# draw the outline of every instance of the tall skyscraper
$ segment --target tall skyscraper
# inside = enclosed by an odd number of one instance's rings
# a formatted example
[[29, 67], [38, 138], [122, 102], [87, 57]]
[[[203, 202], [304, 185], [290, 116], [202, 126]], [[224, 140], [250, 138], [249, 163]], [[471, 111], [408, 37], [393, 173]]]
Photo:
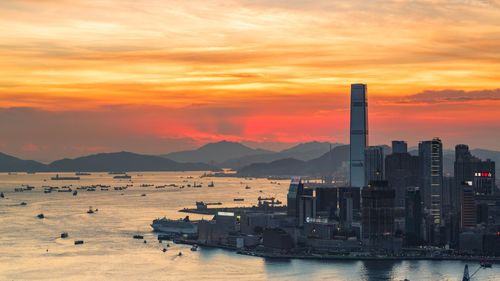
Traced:
[[423, 190], [423, 200], [425, 208], [430, 211], [433, 219], [433, 223], [437, 226], [441, 224], [441, 220], [442, 218], [441, 201], [443, 178], [443, 154], [442, 143], [439, 138], [434, 138], [433, 140], [420, 142], [419, 145], [420, 178], [421, 182], [420, 186]]
[[350, 187], [363, 187], [367, 184], [365, 181], [365, 150], [368, 144], [368, 123], [367, 100], [367, 88], [366, 84], [351, 84], [351, 102], [350, 125]]
[[287, 215], [299, 219], [299, 210], [300, 202], [301, 198], [304, 193], [304, 186], [300, 178], [298, 177], [293, 177], [290, 184], [287, 196]]
[[393, 141], [393, 153], [389, 155], [385, 158], [385, 177], [389, 183], [389, 186], [395, 190], [396, 194], [396, 206], [401, 208], [405, 206], [405, 200], [406, 188], [411, 187], [420, 186], [419, 177], [419, 157], [410, 155], [407, 151], [407, 146], [405, 142], [401, 141]]
[[374, 181], [367, 187], [362, 190], [362, 236], [364, 240], [374, 241], [391, 237], [394, 235], [394, 204], [395, 194], [394, 190], [389, 187], [387, 181]]
[[380, 181], [384, 179], [384, 154], [383, 147], [379, 146], [369, 146], [365, 151], [365, 183], [368, 184], [372, 181]]

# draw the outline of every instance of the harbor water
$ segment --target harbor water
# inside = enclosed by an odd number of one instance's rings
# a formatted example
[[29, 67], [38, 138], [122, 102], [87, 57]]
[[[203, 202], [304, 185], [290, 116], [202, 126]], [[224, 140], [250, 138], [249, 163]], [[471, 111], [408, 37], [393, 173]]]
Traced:
[[[152, 220], [159, 217], [180, 218], [187, 214], [176, 212], [183, 208], [194, 208], [196, 201], [221, 202], [225, 206], [249, 206], [256, 203], [259, 196], [274, 197], [285, 203], [288, 181], [272, 181], [264, 179], [218, 178], [200, 178], [201, 172], [140, 172], [130, 173], [132, 179], [115, 179], [107, 173], [95, 173], [84, 175], [77, 181], [57, 181], [51, 180], [55, 173], [17, 174], [0, 173], [0, 192], [4, 192], [5, 198], [0, 198], [0, 280], [240, 280], [405, 280], [461, 280], [465, 262], [457, 261], [328, 261], [306, 260], [272, 260], [242, 255], [226, 250], [201, 247], [197, 252], [190, 251], [190, 246], [170, 243], [170, 247], [158, 242], [150, 226]], [[98, 184], [110, 185], [109, 191], [92, 191], [78, 190], [76, 197], [70, 192], [58, 192], [44, 193], [44, 186], [70, 186], [74, 191], [78, 187]], [[490, 269], [481, 269], [472, 280], [500, 280], [500, 269], [495, 265]], [[35, 186], [31, 191], [13, 192], [23, 185]], [[205, 216], [189, 214], [192, 219], [211, 219], [211, 216]], [[470, 271], [474, 272], [479, 265], [468, 262]], [[131, 238], [136, 234], [144, 235], [145, 241]], [[132, 185], [125, 190], [114, 190], [113, 187]], [[90, 206], [98, 211], [92, 214], [86, 213]], [[186, 187], [195, 183], [202, 184], [201, 188]], [[61, 232], [68, 232], [68, 238], [60, 238]], [[83, 245], [75, 245], [74, 240], [84, 240]], [[60, 176], [74, 176], [74, 173], [61, 173]], [[39, 213], [44, 213], [44, 219], [36, 218]], [[240, 202], [234, 202], [233, 198], [245, 198]], [[215, 187], [207, 186], [213, 180]], [[154, 187], [168, 185], [162, 189]]]

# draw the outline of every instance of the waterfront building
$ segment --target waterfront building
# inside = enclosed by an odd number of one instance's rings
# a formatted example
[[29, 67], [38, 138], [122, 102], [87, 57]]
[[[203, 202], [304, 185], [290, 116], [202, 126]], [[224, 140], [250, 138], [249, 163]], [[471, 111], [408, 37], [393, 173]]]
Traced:
[[371, 183], [362, 190], [362, 236], [363, 240], [371, 242], [392, 238], [394, 234], [394, 210], [395, 190], [389, 187], [387, 181], [377, 181]]
[[304, 195], [300, 197], [299, 212], [298, 225], [302, 227], [305, 222], [308, 222], [315, 218], [316, 218], [316, 199], [314, 196], [308, 195]]
[[419, 186], [422, 187], [424, 207], [429, 210], [432, 216], [434, 225], [438, 227], [441, 223], [441, 216], [442, 212], [441, 208], [441, 204], [443, 173], [443, 146], [441, 141], [438, 137], [432, 140], [419, 143], [419, 164], [420, 180], [421, 182]]
[[365, 151], [365, 182], [368, 183], [374, 181], [380, 181], [384, 179], [384, 154], [383, 147], [379, 146], [368, 146]]
[[351, 192], [347, 192], [343, 194], [342, 198], [339, 203], [339, 207], [340, 213], [339, 215], [340, 221], [344, 229], [350, 229], [351, 226], [353, 221], [353, 199], [352, 194]]
[[[413, 156], [406, 152], [394, 152], [385, 158], [385, 173], [386, 179], [391, 187], [396, 191], [396, 207], [404, 208], [405, 204], [405, 193], [407, 187], [415, 186], [419, 186], [419, 156]], [[402, 149], [398, 149], [398, 151], [403, 151]]]
[[351, 84], [351, 100], [350, 123], [350, 186], [362, 188], [366, 185], [365, 178], [365, 150], [368, 144], [368, 117], [367, 94], [367, 84]]
[[353, 211], [360, 211], [361, 193], [361, 188], [355, 187], [339, 187], [338, 190], [338, 199], [340, 203], [345, 197], [349, 197], [352, 198], [353, 206]]
[[287, 215], [294, 218], [299, 219], [299, 211], [300, 201], [303, 194], [304, 196], [304, 185], [301, 180], [300, 177], [293, 177], [290, 184], [287, 196]]
[[422, 204], [420, 188], [416, 187], [408, 187], [406, 192], [405, 207], [405, 245], [410, 246], [417, 246], [421, 244], [422, 238]]
[[316, 204], [317, 210], [316, 208], [317, 215], [328, 218], [334, 218], [337, 210], [338, 199], [338, 189], [334, 187], [316, 187], [315, 190]]

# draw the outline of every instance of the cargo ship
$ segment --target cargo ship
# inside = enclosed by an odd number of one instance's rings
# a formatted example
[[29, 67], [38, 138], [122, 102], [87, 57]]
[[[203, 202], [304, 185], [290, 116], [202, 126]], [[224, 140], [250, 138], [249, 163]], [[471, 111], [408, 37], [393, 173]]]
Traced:
[[133, 178], [129, 175], [125, 175], [127, 174], [123, 175], [117, 175], [112, 178], [116, 179], [129, 179]]
[[158, 232], [172, 234], [193, 236], [197, 235], [198, 229], [198, 221], [193, 221], [189, 220], [189, 216], [187, 216], [183, 219], [175, 220], [167, 219], [166, 217], [153, 220], [151, 226], [155, 232]]

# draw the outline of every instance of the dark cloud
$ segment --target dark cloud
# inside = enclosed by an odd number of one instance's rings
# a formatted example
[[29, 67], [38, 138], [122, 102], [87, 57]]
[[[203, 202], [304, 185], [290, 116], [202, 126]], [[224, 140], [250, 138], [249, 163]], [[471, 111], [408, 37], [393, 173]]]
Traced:
[[442, 90], [438, 91], [430, 90], [425, 91], [412, 95], [407, 96], [403, 98], [398, 101], [400, 103], [451, 103], [455, 102], [459, 103], [462, 102], [485, 101], [500, 101], [500, 89], [485, 90], [473, 91], [455, 90], [449, 89], [451, 90]]

